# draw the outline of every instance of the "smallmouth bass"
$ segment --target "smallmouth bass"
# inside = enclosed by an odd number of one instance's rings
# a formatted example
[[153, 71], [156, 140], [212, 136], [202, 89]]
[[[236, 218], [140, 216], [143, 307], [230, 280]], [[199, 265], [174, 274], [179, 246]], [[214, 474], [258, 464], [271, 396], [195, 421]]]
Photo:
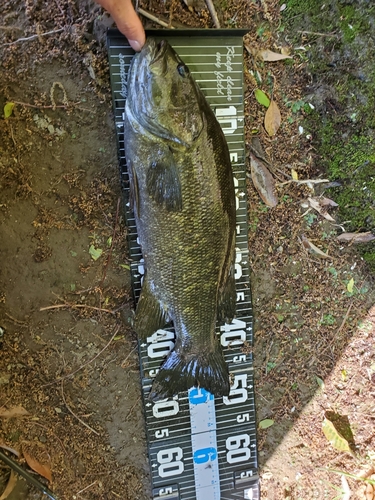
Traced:
[[141, 52], [134, 56], [128, 75], [128, 94], [125, 111], [124, 131], [125, 151], [129, 174], [131, 197], [139, 239], [145, 263], [146, 273], [136, 311], [134, 327], [140, 339], [144, 340], [170, 321], [174, 324], [176, 335], [175, 347], [168, 355], [155, 378], [150, 397], [154, 399], [172, 396], [195, 385], [204, 388], [216, 396], [228, 396], [230, 388], [229, 373], [215, 330], [216, 320], [231, 322], [235, 313], [234, 261], [235, 257], [235, 193], [228, 147], [222, 130], [213, 112], [184, 62], [166, 41], [157, 42], [150, 37]]

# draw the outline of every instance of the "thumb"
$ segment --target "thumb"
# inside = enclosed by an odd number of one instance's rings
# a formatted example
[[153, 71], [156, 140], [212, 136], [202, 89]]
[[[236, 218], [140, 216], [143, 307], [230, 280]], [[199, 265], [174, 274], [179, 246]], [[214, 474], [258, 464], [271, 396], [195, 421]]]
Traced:
[[136, 51], [140, 51], [145, 42], [145, 33], [141, 22], [133, 7], [131, 0], [97, 0], [112, 16], [119, 30], [125, 35], [133, 49]]

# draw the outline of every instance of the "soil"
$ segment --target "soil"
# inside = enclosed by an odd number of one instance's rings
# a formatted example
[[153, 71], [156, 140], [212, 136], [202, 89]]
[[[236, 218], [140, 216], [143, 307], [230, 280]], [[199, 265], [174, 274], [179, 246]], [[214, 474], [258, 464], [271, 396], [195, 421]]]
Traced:
[[[52, 0], [47, 7], [40, 1], [4, 0], [0, 15], [0, 47], [1, 53], [0, 110], [7, 102], [15, 104], [9, 118], [0, 118], [0, 254], [0, 446], [20, 455], [17, 460], [45, 476], [52, 472], [48, 486], [61, 499], [147, 499], [151, 497], [141, 396], [136, 336], [131, 329], [132, 300], [105, 40], [105, 31], [113, 21], [92, 1]], [[372, 138], [372, 124], [363, 120], [348, 127], [347, 117], [356, 112], [355, 103], [337, 99], [337, 83], [342, 75], [359, 70], [375, 86], [374, 74], [358, 55], [351, 57], [354, 38], [367, 54], [372, 36], [349, 18], [348, 6], [357, 6], [363, 18], [373, 9], [369, 2], [332, 2], [329, 32], [312, 26], [308, 14], [313, 7], [303, 1], [303, 14], [295, 2], [222, 0], [215, 3], [222, 26], [250, 28], [245, 40], [245, 68], [246, 142], [249, 149], [254, 136], [259, 138], [277, 187], [278, 205], [271, 209], [262, 202], [248, 175], [249, 239], [255, 320], [255, 345], [256, 401], [262, 498], [296, 500], [346, 498], [373, 499], [371, 480], [375, 465], [375, 340], [374, 277], [370, 266], [375, 248], [368, 242], [360, 254], [357, 245], [339, 242], [336, 237], [344, 229], [361, 232], [374, 230], [370, 212], [357, 223], [347, 222], [349, 203], [330, 210], [333, 222], [309, 206], [308, 198], [322, 195], [336, 199], [329, 182], [340, 180], [341, 173], [329, 171], [327, 141], [320, 133], [334, 115], [334, 129], [340, 138], [352, 130]], [[197, 27], [212, 27], [212, 20], [203, 3], [189, 8], [181, 1], [150, 1], [138, 5], [173, 23]], [[254, 88], [262, 89], [277, 102], [282, 118], [280, 129], [270, 138], [264, 127], [265, 108], [255, 100]], [[43, 495], [18, 478], [8, 499], [39, 499]], [[346, 57], [332, 78], [316, 53], [325, 49], [328, 61], [345, 51]], [[267, 49], [292, 55], [293, 59], [264, 63], [259, 51]], [[0, 496], [9, 480], [9, 469], [0, 463]], [[365, 186], [355, 186], [355, 174], [344, 178], [354, 198]], [[375, 196], [369, 181], [366, 192], [367, 208], [373, 210]], [[333, 32], [341, 44], [323, 44]], [[366, 168], [374, 165], [374, 156], [364, 159]], [[322, 423], [331, 430], [329, 441], [322, 430]], [[274, 424], [263, 429], [265, 419]], [[358, 107], [368, 101], [358, 98]]]

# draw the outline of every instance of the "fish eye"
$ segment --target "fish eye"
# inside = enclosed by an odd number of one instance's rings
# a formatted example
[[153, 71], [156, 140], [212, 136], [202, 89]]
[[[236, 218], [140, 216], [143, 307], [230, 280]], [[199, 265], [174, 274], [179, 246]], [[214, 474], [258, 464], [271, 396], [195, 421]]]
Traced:
[[181, 75], [179, 76], [185, 77], [189, 75], [189, 70], [187, 66], [183, 63], [179, 63], [177, 67], [178, 73]]

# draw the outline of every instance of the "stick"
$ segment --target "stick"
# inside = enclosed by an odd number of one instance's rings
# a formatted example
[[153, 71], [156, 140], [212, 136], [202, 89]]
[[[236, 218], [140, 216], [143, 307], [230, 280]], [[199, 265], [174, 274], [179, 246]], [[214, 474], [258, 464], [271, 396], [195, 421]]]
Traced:
[[20, 38], [12, 42], [6, 43], [1, 45], [0, 47], [8, 46], [13, 45], [20, 42], [33, 40], [42, 36], [45, 36], [63, 31], [64, 31], [65, 28], [61, 28], [61, 29], [49, 31], [49, 32], [42, 33], [33, 35], [29, 37], [24, 38]]
[[112, 314], [114, 314], [114, 311], [110, 310], [82, 304], [72, 304], [66, 303], [64, 304], [59, 304], [40, 308], [40, 311], [50, 310], [54, 309], [58, 309], [68, 307], [75, 309], [73, 308], [85, 308], [95, 310], [100, 312], [104, 312]]
[[145, 10], [141, 8], [138, 8], [138, 13], [142, 15], [148, 19], [151, 20], [164, 27], [167, 28], [175, 29], [175, 27], [166, 22], [162, 20]]
[[293, 179], [280, 183], [278, 183], [277, 186], [281, 186], [292, 183], [303, 184], [309, 184], [307, 183], [315, 184], [331, 182], [327, 179], [316, 179], [298, 180]]
[[321, 33], [317, 32], [303, 31], [299, 30], [298, 33], [312, 35], [321, 36], [334, 37], [338, 37], [338, 35], [333, 33], [331, 34]]
[[120, 325], [118, 325], [114, 333], [109, 341], [101, 351], [91, 359], [69, 374], [66, 375], [59, 378], [54, 381], [47, 384], [43, 384], [42, 387], [44, 387], [52, 385], [63, 380], [72, 376], [82, 369], [83, 368], [94, 361], [95, 359], [99, 357], [110, 344], [119, 331]]
[[212, 18], [214, 24], [216, 28], [221, 28], [219, 20], [213, 3], [212, 0], [205, 0], [206, 4]]
[[61, 385], [62, 398], [66, 407], [71, 414], [83, 425], [87, 428], [94, 433], [99, 436], [99, 433], [93, 429], [75, 414], [70, 408], [67, 403], [64, 395], [63, 386], [63, 382], [62, 380]]
[[111, 244], [107, 261], [105, 265], [101, 282], [99, 286], [99, 288], [102, 286], [105, 280], [108, 268], [111, 260], [113, 249], [116, 233], [116, 229], [118, 221], [120, 205], [121, 198], [118, 198], [117, 207], [112, 237]]
[[77, 109], [95, 114], [95, 110], [92, 110], [78, 106], [76, 105], [79, 103], [73, 103], [69, 105], [69, 104], [58, 105], [52, 106], [54, 105], [35, 105], [27, 103], [16, 101], [11, 101], [15, 104], [21, 105], [27, 107], [43, 109], [57, 109], [55, 108], [69, 109], [70, 107], [71, 106]]

